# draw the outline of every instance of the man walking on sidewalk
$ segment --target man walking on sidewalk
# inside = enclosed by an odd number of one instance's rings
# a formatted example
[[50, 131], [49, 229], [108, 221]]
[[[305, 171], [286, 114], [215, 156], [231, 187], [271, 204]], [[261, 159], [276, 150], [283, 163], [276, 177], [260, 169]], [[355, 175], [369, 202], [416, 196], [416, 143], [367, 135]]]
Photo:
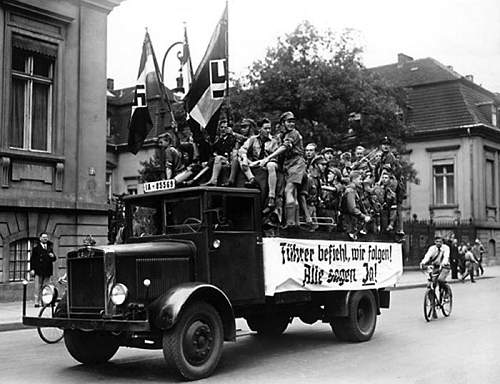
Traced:
[[35, 279], [34, 293], [35, 303], [35, 307], [39, 307], [41, 303], [41, 291], [44, 285], [48, 283], [53, 273], [53, 262], [56, 261], [56, 257], [53, 251], [52, 243], [49, 241], [47, 232], [42, 232], [39, 237], [40, 243], [35, 246], [32, 251], [30, 261], [30, 273]]

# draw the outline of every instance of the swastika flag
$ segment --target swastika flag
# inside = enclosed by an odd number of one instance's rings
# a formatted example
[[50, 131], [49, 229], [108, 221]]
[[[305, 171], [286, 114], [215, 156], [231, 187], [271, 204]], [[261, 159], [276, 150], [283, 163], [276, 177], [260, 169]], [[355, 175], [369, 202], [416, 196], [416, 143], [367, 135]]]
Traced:
[[146, 31], [140, 62], [134, 97], [129, 125], [128, 147], [129, 151], [135, 154], [138, 152], [147, 136], [153, 125], [151, 117], [148, 108], [148, 100], [153, 96], [161, 94], [163, 86], [159, 74], [158, 67], [149, 34]]
[[222, 104], [225, 96], [228, 77], [227, 45], [228, 23], [228, 12], [226, 4], [223, 14], [215, 29], [203, 58], [197, 69], [193, 83], [186, 97], [187, 109], [190, 117], [197, 121], [200, 126], [205, 128]]

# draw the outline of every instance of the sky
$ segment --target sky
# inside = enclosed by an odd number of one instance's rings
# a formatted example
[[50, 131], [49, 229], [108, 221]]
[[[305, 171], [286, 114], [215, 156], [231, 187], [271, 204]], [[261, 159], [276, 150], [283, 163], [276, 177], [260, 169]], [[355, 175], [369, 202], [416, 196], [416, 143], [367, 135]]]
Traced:
[[[244, 75], [253, 62], [264, 57], [268, 47], [275, 46], [279, 37], [292, 32], [300, 22], [307, 20], [321, 30], [329, 29], [340, 32], [346, 28], [355, 29], [358, 43], [363, 49], [362, 60], [366, 68], [395, 63], [399, 52], [417, 59], [431, 57], [446, 65], [452, 66], [454, 70], [462, 75], [474, 75], [474, 82], [493, 92], [500, 92], [500, 3], [496, 0], [269, 0], [229, 0], [229, 69], [238, 76]], [[108, 42], [107, 77], [115, 79], [115, 90], [135, 85], [145, 31], [147, 26], [160, 67], [165, 52], [172, 43], [183, 39], [184, 26], [186, 22], [193, 66], [195, 71], [205, 51], [212, 33], [224, 9], [225, 0], [126, 0], [111, 12], [108, 18]], [[172, 49], [165, 62], [165, 84], [173, 89], [179, 65], [176, 55], [178, 49]]]

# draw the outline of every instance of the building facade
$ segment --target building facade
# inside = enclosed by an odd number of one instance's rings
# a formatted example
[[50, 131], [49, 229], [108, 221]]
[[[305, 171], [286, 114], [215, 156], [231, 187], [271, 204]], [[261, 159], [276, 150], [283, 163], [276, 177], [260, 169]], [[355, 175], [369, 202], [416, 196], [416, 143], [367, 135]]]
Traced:
[[22, 279], [27, 278], [29, 254], [41, 231], [48, 233], [58, 257], [54, 274], [59, 275], [64, 272], [66, 251], [81, 244], [84, 237], [90, 233], [100, 245], [107, 243], [106, 154], [106, 47], [107, 15], [122, 0], [75, 0], [69, 1], [45, 0], [0, 0], [0, 7], [0, 160], [0, 299], [18, 299]]
[[[500, 247], [500, 122], [497, 117], [500, 101], [498, 95], [473, 82], [473, 76], [462, 76], [454, 71], [452, 67], [446, 66], [431, 58], [414, 60], [408, 56], [400, 54], [397, 63], [370, 69], [386, 79], [391, 86], [405, 88], [407, 97], [406, 121], [413, 133], [407, 140], [408, 156], [418, 173], [419, 183], [408, 185], [408, 204], [406, 208], [406, 218], [430, 220], [436, 227], [436, 231], [445, 234], [455, 231], [465, 224], [473, 228], [469, 233], [480, 239], [487, 249], [486, 263], [498, 263]], [[465, 241], [475, 241], [469, 234]]]

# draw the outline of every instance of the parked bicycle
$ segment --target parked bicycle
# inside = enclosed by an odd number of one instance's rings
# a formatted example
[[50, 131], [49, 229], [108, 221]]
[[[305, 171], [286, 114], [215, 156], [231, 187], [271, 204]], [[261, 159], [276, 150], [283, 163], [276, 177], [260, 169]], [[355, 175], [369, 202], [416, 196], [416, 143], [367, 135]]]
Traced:
[[450, 316], [452, 309], [453, 299], [451, 287], [448, 283], [444, 282], [438, 283], [437, 278], [439, 273], [435, 274], [434, 267], [428, 266], [424, 272], [428, 278], [428, 282], [424, 298], [424, 316], [427, 322], [437, 318], [437, 310], [440, 309], [444, 317]]
[[[42, 302], [44, 303], [37, 317], [44, 318], [54, 318], [54, 313], [58, 303], [60, 302], [61, 298], [58, 294], [58, 290], [52, 285], [50, 284], [43, 287], [42, 292]], [[41, 327], [37, 327], [37, 331], [41, 339], [45, 342], [49, 344], [53, 344], [57, 343], [62, 339], [64, 334], [62, 329], [55, 327]], [[66, 281], [63, 277], [58, 280], [59, 285], [65, 286]]]

